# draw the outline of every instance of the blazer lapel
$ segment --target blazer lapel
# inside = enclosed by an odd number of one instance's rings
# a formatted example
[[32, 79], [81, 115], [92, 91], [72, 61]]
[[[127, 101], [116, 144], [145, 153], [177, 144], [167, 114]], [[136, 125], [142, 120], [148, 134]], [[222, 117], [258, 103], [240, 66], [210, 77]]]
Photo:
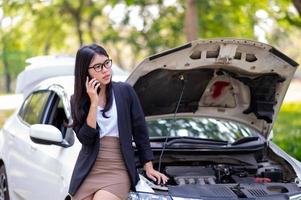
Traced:
[[117, 113], [117, 121], [119, 134], [119, 138], [122, 134], [122, 130], [124, 130], [120, 127], [122, 127], [121, 115], [122, 117], [122, 105], [120, 89], [116, 83], [117, 82], [112, 82], [112, 86], [115, 98]]

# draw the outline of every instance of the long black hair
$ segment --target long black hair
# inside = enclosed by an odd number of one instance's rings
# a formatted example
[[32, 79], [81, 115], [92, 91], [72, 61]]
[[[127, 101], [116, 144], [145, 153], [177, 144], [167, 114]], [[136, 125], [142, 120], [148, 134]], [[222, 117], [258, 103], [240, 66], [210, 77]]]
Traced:
[[[83, 46], [77, 51], [75, 63], [75, 69], [74, 73], [75, 77], [74, 84], [74, 93], [71, 99], [71, 111], [73, 122], [72, 126], [74, 127], [84, 123], [86, 119], [88, 114], [88, 110], [91, 104], [90, 99], [86, 91], [86, 87], [85, 85], [86, 81], [86, 77], [89, 76], [88, 68], [93, 59], [95, 55], [103, 55], [109, 58], [109, 56], [105, 49], [101, 46], [96, 44], [87, 45]], [[108, 118], [105, 112], [111, 109], [112, 103], [112, 79], [106, 87], [106, 104], [102, 112], [103, 117]]]

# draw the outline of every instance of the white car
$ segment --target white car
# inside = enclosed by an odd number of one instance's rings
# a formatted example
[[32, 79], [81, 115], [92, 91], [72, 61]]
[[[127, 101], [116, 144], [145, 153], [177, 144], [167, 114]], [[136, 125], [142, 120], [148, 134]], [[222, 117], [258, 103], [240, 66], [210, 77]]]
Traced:
[[[192, 199], [212, 200], [257, 199], [289, 199], [294, 200], [301, 199], [301, 163], [284, 152], [272, 142], [272, 129], [284, 97], [298, 64], [273, 47], [265, 44], [247, 40], [223, 38], [224, 39], [199, 40], [171, 50], [163, 52], [147, 58], [139, 64], [126, 80], [136, 90], [145, 114], [150, 136], [151, 146], [155, 155], [154, 166], [170, 178], [166, 185], [156, 185], [146, 178], [137, 158], [137, 164], [140, 180], [136, 187], [136, 192], [130, 191], [129, 199], [185, 200]], [[75, 161], [81, 146], [72, 129], [65, 126], [71, 122], [69, 101], [73, 91], [73, 75], [64, 74], [60, 76], [52, 75], [37, 78], [41, 73], [31, 77], [29, 72], [29, 78], [25, 76], [18, 80], [19, 90], [25, 94], [23, 104], [6, 122], [0, 134], [0, 153], [1, 159], [0, 178], [0, 199], [9, 200], [68, 199], [68, 187]], [[61, 62], [57, 60], [51, 64]], [[20, 83], [22, 79], [26, 84]]]

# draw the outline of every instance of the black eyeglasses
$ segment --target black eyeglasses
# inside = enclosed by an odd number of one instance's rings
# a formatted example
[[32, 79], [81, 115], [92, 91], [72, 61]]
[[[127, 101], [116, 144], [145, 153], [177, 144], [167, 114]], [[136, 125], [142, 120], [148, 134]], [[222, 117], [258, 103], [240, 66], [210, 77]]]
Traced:
[[99, 72], [103, 71], [104, 66], [107, 70], [108, 69], [112, 67], [112, 60], [110, 59], [108, 59], [103, 62], [105, 63], [98, 63], [92, 66], [93, 67], [88, 67], [88, 69], [93, 68], [95, 68], [93, 69], [97, 72]]

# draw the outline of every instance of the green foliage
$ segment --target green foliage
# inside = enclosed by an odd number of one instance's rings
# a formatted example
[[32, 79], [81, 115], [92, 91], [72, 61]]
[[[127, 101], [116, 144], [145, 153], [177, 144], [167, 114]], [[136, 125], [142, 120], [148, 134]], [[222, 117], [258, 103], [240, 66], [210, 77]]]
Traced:
[[24, 68], [25, 64], [24, 62], [26, 58], [31, 57], [32, 55], [32, 49], [28, 47], [31, 46], [26, 44], [25, 44], [23, 39], [22, 41], [23, 34], [24, 34], [20, 28], [22, 25], [22, 20], [21, 20], [17, 23], [19, 26], [12, 27], [9, 31], [1, 31], [0, 29], [0, 42], [1, 40], [0, 47], [0, 74], [4, 74], [4, 65], [8, 65], [7, 71], [10, 75], [12, 78], [16, 78], [17, 74]]
[[300, 144], [301, 138], [301, 103], [287, 103], [282, 106], [280, 113], [276, 122], [273, 130], [274, 132], [274, 136], [273, 141], [278, 145], [285, 151], [292, 156], [301, 161], [301, 142]]
[[[0, 20], [0, 25], [5, 17], [9, 17], [15, 22], [6, 27], [0, 27], [0, 74], [4, 67], [8, 65], [12, 78], [25, 66], [25, 57], [47, 54], [74, 54], [80, 45], [94, 42], [102, 44], [107, 48], [117, 64], [124, 68], [133, 68], [142, 58], [186, 43], [184, 24], [187, 0], [178, 0], [173, 4], [169, 5], [163, 0], [108, 0], [104, 1], [84, 0], [73, 1], [69, 0], [61, 0], [45, 1], [35, 0], [25, 1], [3, 0], [0, 7], [3, 11], [3, 16]], [[290, 27], [299, 23], [301, 18], [290, 10], [293, 3], [289, 0], [254, 0], [250, 1], [244, 0], [197, 0], [196, 10], [197, 10], [199, 32], [198, 33], [199, 38], [226, 37], [235, 37], [255, 39], [254, 30], [254, 25], [258, 24], [260, 19], [256, 18], [256, 11], [265, 10], [269, 15], [282, 28], [272, 30], [268, 37], [269, 41], [274, 42], [287, 37], [287, 33]], [[142, 21], [143, 27], [137, 28], [132, 22], [132, 11], [138, 9], [138, 13], [135, 17]], [[112, 18], [111, 13], [119, 6], [125, 7], [123, 11], [117, 14], [122, 18], [121, 22], [116, 22], [116, 18]]]
[[197, 1], [198, 5], [198, 13], [200, 30], [199, 33], [201, 38], [224, 37], [239, 37], [244, 38], [255, 39], [253, 29], [256, 22], [255, 12], [260, 9], [266, 8], [268, 0], [255, 0], [251, 1], [243, 0], [226, 0], [222, 1], [218, 0], [209, 1], [201, 0], [202, 1]]

